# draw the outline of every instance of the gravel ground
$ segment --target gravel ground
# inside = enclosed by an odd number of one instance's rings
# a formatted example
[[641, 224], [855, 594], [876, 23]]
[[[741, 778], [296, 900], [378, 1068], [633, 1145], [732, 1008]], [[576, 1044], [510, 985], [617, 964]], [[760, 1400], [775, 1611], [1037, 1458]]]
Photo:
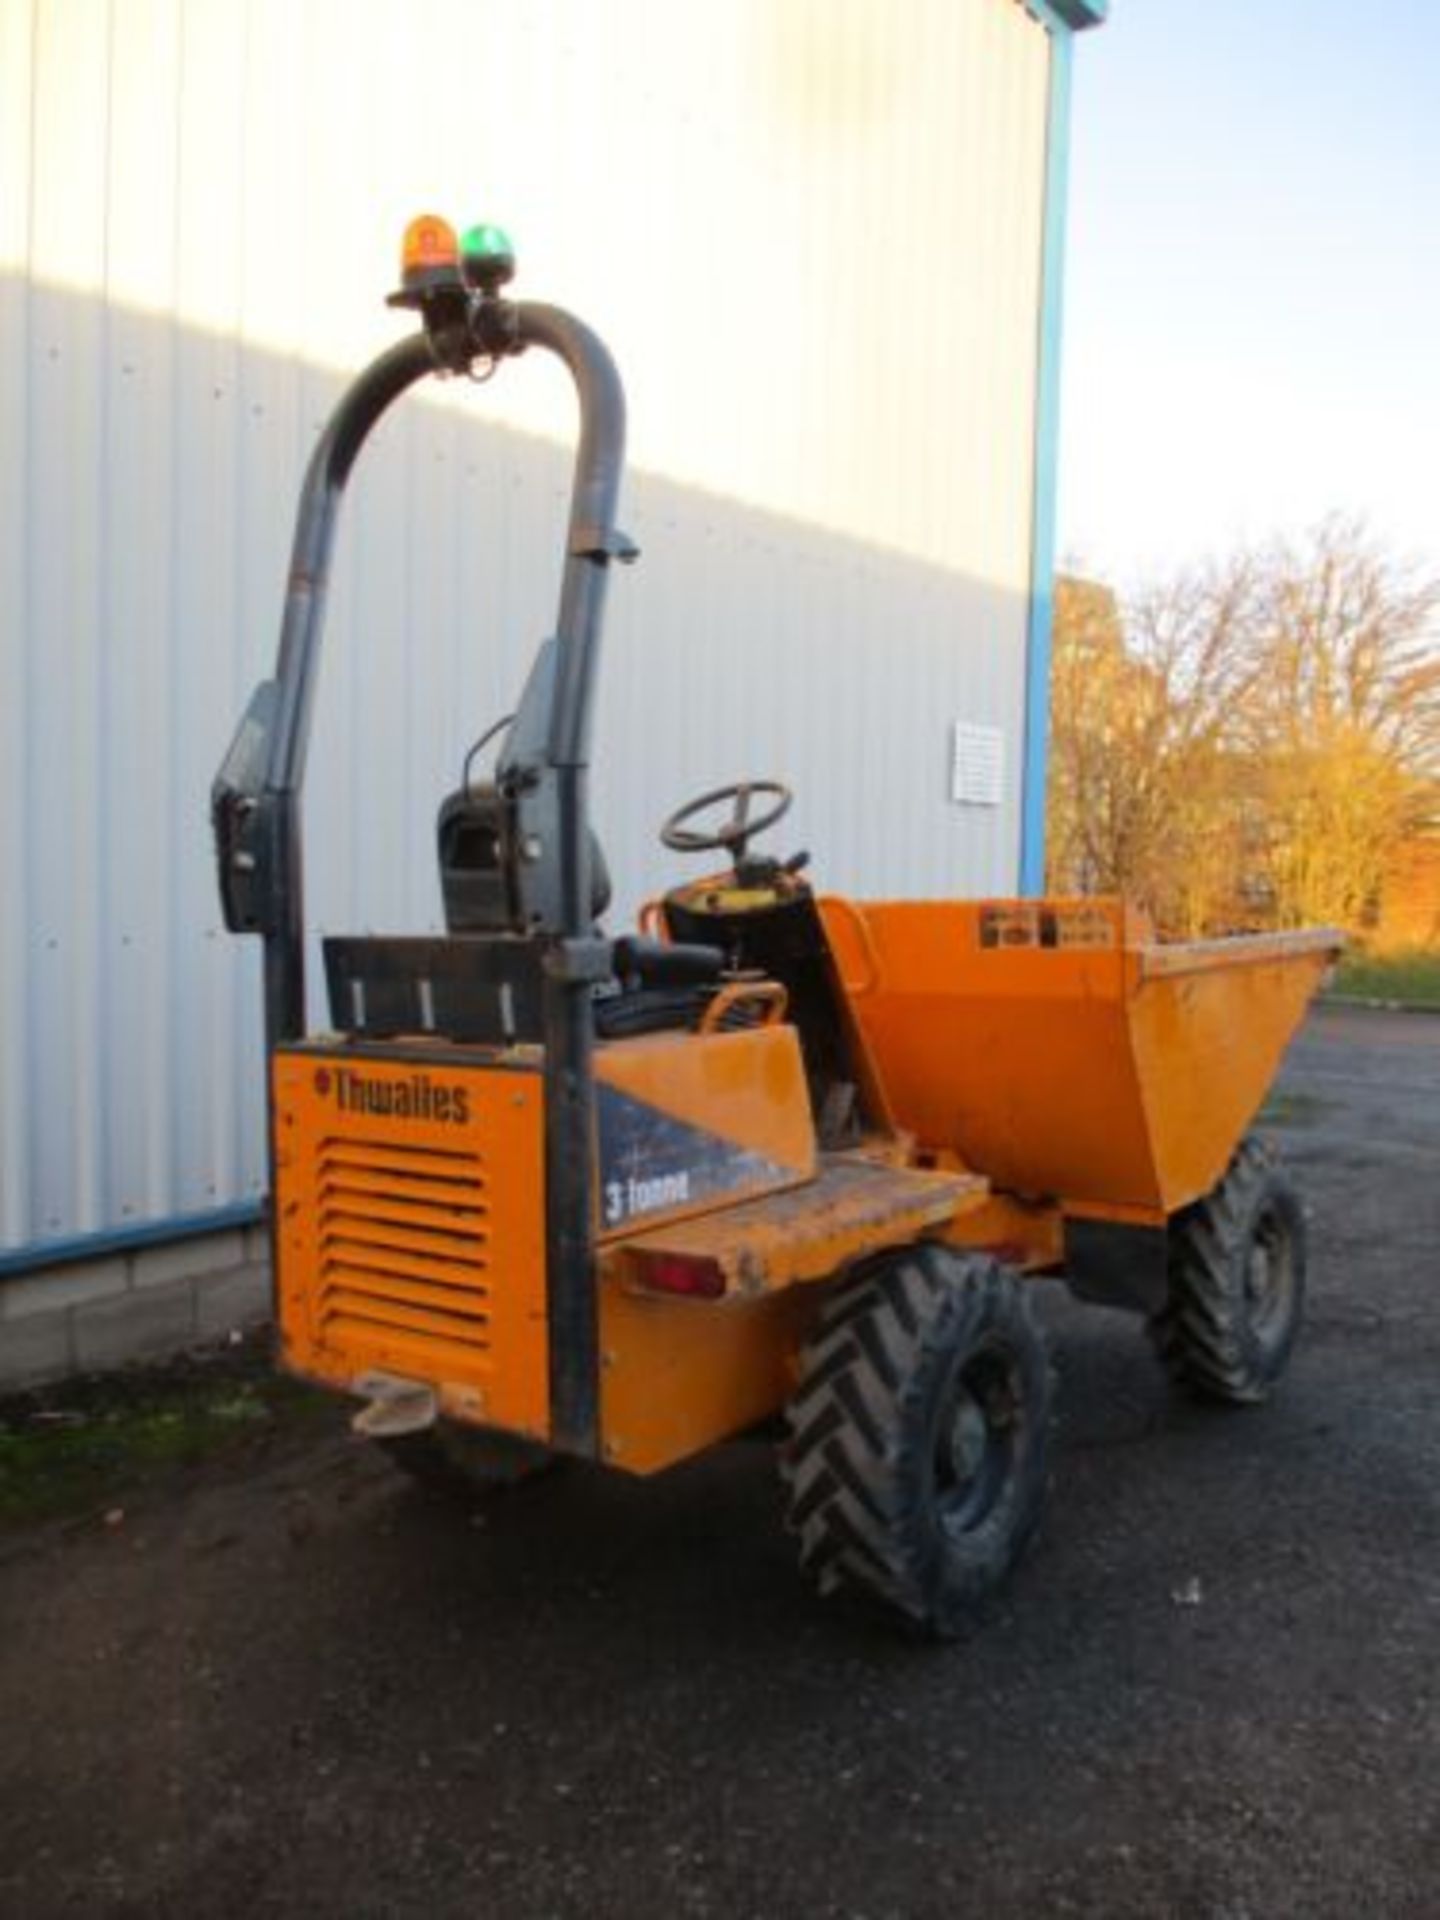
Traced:
[[792, 1570], [765, 1446], [747, 1441], [645, 1486], [578, 1470], [520, 1491], [475, 1522], [434, 1503], [326, 1422], [287, 1432], [261, 1453], [169, 1476], [129, 1503], [123, 1525], [52, 1524], [9, 1536], [0, 1556], [0, 1908], [6, 1914], [926, 1915], [934, 1913], [1247, 1916], [1440, 1914], [1440, 1308], [1440, 1018], [1322, 1012], [1294, 1048], [1271, 1113], [1311, 1205], [1314, 1259], [1311, 1323], [1284, 1390], [1265, 1410], [1208, 1413], [1169, 1394], [1132, 1322], [1043, 1291], [1062, 1384], [1056, 1495], [1043, 1539], [1000, 1607], [963, 1645], [917, 1649], [809, 1600]]

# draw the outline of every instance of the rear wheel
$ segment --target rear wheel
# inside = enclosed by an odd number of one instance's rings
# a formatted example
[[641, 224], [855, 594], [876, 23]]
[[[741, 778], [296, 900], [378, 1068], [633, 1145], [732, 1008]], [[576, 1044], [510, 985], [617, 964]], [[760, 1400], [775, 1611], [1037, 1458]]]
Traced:
[[1173, 1379], [1198, 1396], [1232, 1404], [1254, 1404], [1267, 1398], [1287, 1366], [1303, 1317], [1307, 1262], [1306, 1232], [1298, 1195], [1267, 1147], [1252, 1135], [1242, 1142], [1223, 1178], [1207, 1197], [1175, 1216], [1170, 1225], [1168, 1301], [1149, 1323], [1151, 1339]]
[[1045, 1348], [1018, 1277], [987, 1257], [929, 1245], [883, 1257], [828, 1301], [802, 1361], [801, 1380], [787, 1413], [789, 1436], [780, 1453], [790, 1529], [798, 1536], [802, 1567], [824, 1593], [845, 1588], [882, 1603], [925, 1631], [948, 1638], [1010, 1572], [1038, 1523], [1047, 1486], [1051, 1383]]
[[396, 1466], [430, 1491], [459, 1502], [472, 1505], [493, 1492], [516, 1485], [558, 1464], [558, 1457], [540, 1444], [506, 1433], [476, 1428], [443, 1419], [427, 1430], [382, 1439], [377, 1442]]

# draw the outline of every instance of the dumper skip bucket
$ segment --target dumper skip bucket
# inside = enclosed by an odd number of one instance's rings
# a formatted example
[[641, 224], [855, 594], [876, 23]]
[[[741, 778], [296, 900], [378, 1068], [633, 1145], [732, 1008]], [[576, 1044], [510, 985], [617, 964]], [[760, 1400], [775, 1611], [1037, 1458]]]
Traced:
[[894, 1119], [934, 1152], [954, 1155], [1003, 1190], [1028, 1198], [1063, 1202], [1067, 1212], [1154, 1221], [1197, 1199], [1215, 1184], [1257, 1112], [1312, 995], [1344, 942], [1334, 929], [1315, 929], [1173, 945], [1156, 942], [1145, 918], [1119, 899], [859, 903], [833, 898], [821, 902], [844, 994]]

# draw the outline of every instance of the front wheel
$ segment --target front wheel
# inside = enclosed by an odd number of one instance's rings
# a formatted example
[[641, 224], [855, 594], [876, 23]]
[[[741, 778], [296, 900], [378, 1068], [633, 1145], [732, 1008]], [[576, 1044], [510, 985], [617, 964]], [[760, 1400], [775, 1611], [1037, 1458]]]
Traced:
[[798, 1537], [802, 1567], [823, 1593], [845, 1588], [877, 1601], [928, 1633], [949, 1638], [1010, 1572], [1037, 1525], [1047, 1488], [1051, 1379], [1045, 1347], [1019, 1278], [988, 1257], [928, 1244], [882, 1257], [829, 1300], [803, 1358], [800, 1383], [786, 1414], [789, 1435], [780, 1455], [791, 1529]]
[[1232, 1404], [1254, 1404], [1267, 1399], [1288, 1364], [1303, 1317], [1307, 1269], [1307, 1242], [1302, 1208], [1295, 1189], [1264, 1144], [1252, 1135], [1243, 1140], [1220, 1183], [1203, 1199], [1175, 1216], [1170, 1225], [1167, 1305], [1149, 1321], [1150, 1337], [1173, 1379], [1199, 1397]]

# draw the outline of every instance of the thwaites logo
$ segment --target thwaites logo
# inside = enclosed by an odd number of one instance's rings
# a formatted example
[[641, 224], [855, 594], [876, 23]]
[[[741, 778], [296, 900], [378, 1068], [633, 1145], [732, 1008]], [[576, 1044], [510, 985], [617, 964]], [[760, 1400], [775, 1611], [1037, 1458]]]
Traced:
[[316, 1093], [332, 1099], [341, 1112], [465, 1125], [471, 1118], [469, 1089], [439, 1084], [422, 1072], [414, 1072], [402, 1079], [368, 1075], [349, 1067], [317, 1069], [313, 1080]]

